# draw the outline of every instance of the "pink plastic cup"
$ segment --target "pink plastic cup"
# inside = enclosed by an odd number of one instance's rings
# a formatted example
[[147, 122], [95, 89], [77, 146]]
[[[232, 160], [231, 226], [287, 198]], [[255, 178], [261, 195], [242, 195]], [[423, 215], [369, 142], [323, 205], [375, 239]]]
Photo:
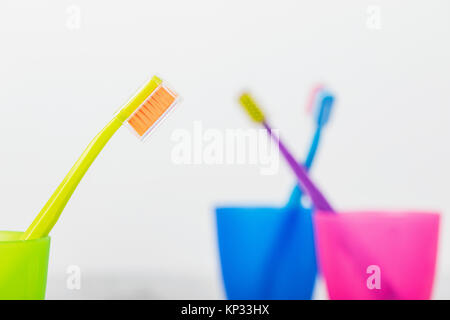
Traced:
[[436, 213], [410, 212], [363, 212], [341, 213], [336, 214], [324, 212], [316, 212], [314, 219], [319, 265], [326, 282], [330, 299], [347, 300], [353, 299], [362, 300], [376, 299], [417, 300], [430, 299], [434, 281], [439, 233], [440, 214]]

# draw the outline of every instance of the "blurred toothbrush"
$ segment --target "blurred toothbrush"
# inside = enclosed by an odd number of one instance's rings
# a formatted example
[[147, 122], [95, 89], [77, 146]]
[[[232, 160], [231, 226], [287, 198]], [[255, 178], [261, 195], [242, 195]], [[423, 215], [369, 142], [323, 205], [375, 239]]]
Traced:
[[[306, 171], [310, 169], [314, 160], [319, 145], [322, 129], [325, 127], [329, 120], [330, 115], [335, 99], [333, 95], [321, 85], [317, 85], [312, 91], [307, 108], [307, 112], [314, 112], [315, 124], [316, 127], [314, 135], [310, 145], [309, 151], [304, 164], [303, 165]], [[297, 183], [291, 193], [287, 206], [292, 207], [297, 205], [302, 196], [302, 191]]]
[[253, 99], [248, 93], [243, 93], [239, 99], [242, 106], [247, 112], [253, 121], [262, 124], [272, 138], [277, 144], [282, 154], [295, 174], [301, 187], [310, 197], [316, 209], [326, 212], [334, 212], [334, 210], [320, 191], [310, 179], [305, 169], [295, 159], [279, 138], [274, 134], [272, 129], [267, 122], [263, 113]]
[[[309, 195], [316, 210], [326, 213], [336, 213], [321, 192], [309, 178], [304, 168], [296, 162], [294, 158], [277, 136], [273, 132], [271, 128], [267, 123], [264, 115], [257, 105], [248, 93], [244, 93], [239, 99], [241, 104], [254, 121], [260, 123], [265, 127], [269, 134], [279, 146], [280, 150], [292, 169], [296, 175], [301, 188]], [[356, 246], [355, 243], [351, 246], [346, 240], [343, 240], [342, 246], [346, 249], [346, 254], [348, 254], [357, 261], [373, 261], [370, 254], [366, 252], [365, 248]], [[380, 295], [381, 299], [385, 296], [396, 297], [396, 291], [393, 287], [390, 279], [384, 279], [384, 292]]]
[[178, 96], [163, 84], [162, 80], [155, 76], [149, 81], [118, 111], [110, 122], [106, 126], [91, 142], [53, 194], [23, 235], [22, 236], [23, 240], [35, 239], [47, 236], [55, 224], [73, 193], [81, 180], [98, 155], [119, 128], [126, 122], [135, 132], [137, 136], [143, 139], [155, 128], [173, 107], [178, 100]]

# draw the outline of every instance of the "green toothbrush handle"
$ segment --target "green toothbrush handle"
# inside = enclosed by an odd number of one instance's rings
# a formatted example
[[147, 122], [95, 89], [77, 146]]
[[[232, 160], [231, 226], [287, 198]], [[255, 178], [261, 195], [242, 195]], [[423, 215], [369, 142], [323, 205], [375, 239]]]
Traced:
[[121, 127], [122, 122], [116, 116], [91, 142], [61, 183], [47, 202], [40, 212], [26, 231], [21, 238], [24, 240], [37, 239], [48, 235], [55, 224], [76, 188], [87, 171], [98, 155], [117, 130]]

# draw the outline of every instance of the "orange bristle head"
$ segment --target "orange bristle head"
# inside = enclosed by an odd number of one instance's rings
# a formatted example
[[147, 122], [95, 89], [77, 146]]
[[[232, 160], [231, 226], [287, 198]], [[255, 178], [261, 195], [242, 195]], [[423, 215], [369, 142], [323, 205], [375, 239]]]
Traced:
[[127, 121], [130, 126], [137, 134], [140, 138], [144, 138], [162, 119], [172, 108], [174, 106], [178, 96], [165, 86], [162, 85], [158, 87], [130, 117]]

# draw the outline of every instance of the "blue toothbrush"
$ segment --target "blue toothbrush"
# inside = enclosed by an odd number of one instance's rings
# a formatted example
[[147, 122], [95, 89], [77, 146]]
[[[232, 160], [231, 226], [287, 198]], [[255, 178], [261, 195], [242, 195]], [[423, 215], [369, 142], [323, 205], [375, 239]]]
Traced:
[[[335, 99], [333, 95], [327, 90], [320, 86], [319, 86], [313, 90], [310, 106], [314, 108], [314, 113], [316, 129], [309, 150], [304, 166], [308, 172], [311, 167], [315, 157], [319, 145], [322, 129], [325, 127], [329, 120], [331, 112]], [[297, 183], [291, 194], [288, 202], [286, 207], [293, 207], [298, 206], [303, 193]]]

